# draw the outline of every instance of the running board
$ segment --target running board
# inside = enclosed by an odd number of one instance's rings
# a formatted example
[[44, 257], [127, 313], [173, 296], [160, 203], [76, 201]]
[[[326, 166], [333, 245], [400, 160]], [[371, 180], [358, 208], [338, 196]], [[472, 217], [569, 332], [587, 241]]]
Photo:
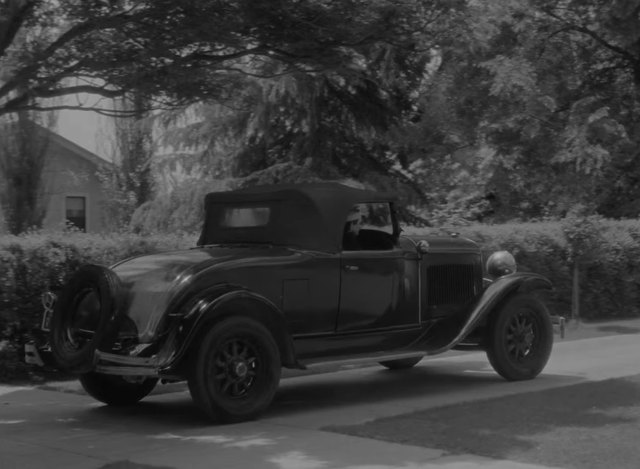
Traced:
[[429, 352], [421, 351], [414, 351], [410, 352], [382, 353], [347, 357], [324, 358], [317, 361], [301, 362], [304, 369], [311, 370], [329, 365], [333, 366], [356, 365], [371, 363], [377, 363], [383, 361], [387, 361], [414, 358], [421, 358], [426, 356]]

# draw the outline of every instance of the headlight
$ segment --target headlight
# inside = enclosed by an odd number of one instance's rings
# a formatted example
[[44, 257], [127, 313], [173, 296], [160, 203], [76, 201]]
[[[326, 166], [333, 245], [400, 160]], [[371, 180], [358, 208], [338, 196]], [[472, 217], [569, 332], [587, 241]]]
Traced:
[[517, 271], [517, 265], [514, 256], [507, 251], [497, 251], [491, 255], [487, 261], [487, 272], [491, 277], [496, 278], [511, 274]]

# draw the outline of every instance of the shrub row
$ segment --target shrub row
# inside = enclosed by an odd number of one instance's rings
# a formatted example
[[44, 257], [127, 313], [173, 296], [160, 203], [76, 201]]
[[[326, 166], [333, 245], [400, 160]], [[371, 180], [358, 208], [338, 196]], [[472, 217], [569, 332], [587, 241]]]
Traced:
[[39, 232], [16, 236], [0, 235], [0, 380], [23, 376], [27, 369], [16, 357], [21, 357], [23, 345], [38, 327], [42, 312], [40, 294], [48, 289], [61, 287], [75, 270], [84, 263], [93, 263], [108, 265], [131, 256], [194, 246], [197, 239], [196, 235], [182, 234], [150, 236], [142, 236], [130, 234], [94, 235], [75, 232]]
[[[451, 230], [478, 242], [487, 256], [493, 251], [505, 249], [515, 255], [519, 271], [534, 272], [548, 277], [554, 285], [554, 289], [548, 296], [553, 313], [569, 318], [571, 314], [572, 283], [575, 263], [578, 268], [580, 303], [579, 315], [582, 319], [593, 320], [640, 317], [640, 221], [634, 220], [615, 221], [594, 217], [572, 217], [559, 221], [491, 225], [457, 226]], [[427, 228], [412, 228], [404, 230], [409, 233], [425, 233], [435, 230]]]

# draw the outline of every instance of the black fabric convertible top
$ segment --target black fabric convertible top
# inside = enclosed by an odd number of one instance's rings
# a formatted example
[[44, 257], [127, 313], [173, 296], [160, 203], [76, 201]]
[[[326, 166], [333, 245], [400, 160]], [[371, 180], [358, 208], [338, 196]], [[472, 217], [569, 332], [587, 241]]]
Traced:
[[[231, 191], [208, 193], [205, 198], [205, 219], [198, 245], [233, 243], [261, 243], [293, 246], [305, 249], [334, 252], [340, 251], [345, 220], [350, 209], [354, 204], [368, 202], [393, 202], [395, 198], [394, 194], [358, 189], [338, 183], [308, 183], [259, 186]], [[221, 225], [225, 210], [231, 207], [262, 207], [268, 206], [272, 212], [269, 222], [263, 226], [240, 228], [229, 228]]]

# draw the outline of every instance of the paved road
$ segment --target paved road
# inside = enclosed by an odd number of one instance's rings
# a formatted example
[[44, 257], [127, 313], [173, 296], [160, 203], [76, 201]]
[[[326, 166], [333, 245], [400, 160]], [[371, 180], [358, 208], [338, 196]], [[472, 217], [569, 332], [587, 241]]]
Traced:
[[[430, 415], [457, 419], [458, 428], [465, 428], [465, 414], [471, 428], [474, 423], [472, 410], [494, 403], [491, 411], [482, 418], [500, 417], [501, 407], [496, 402], [510, 402], [508, 409], [522, 402], [543, 408], [555, 389], [570, 394], [572, 386], [600, 384], [599, 394], [607, 395], [608, 380], [625, 379], [629, 382], [610, 396], [612, 400], [621, 400], [624, 405], [640, 404], [640, 382], [633, 377], [640, 374], [640, 335], [629, 334], [557, 343], [551, 360], [543, 375], [534, 381], [506, 383], [490, 370], [483, 353], [471, 353], [426, 360], [409, 372], [393, 372], [373, 367], [285, 379], [270, 411], [260, 421], [228, 426], [212, 426], [197, 412], [184, 388], [173, 386], [170, 393], [152, 395], [138, 406], [125, 409], [107, 408], [78, 393], [30, 389], [0, 389], [0, 468], [46, 468], [51, 467], [100, 469], [183, 468], [352, 469], [506, 468], [552, 467], [553, 463], [543, 458], [528, 458], [503, 446], [500, 451], [482, 453], [474, 445], [444, 443], [435, 436], [421, 440], [415, 435], [426, 434], [417, 424], [429, 426]], [[625, 424], [639, 429], [640, 411], [621, 422], [607, 421], [605, 425]], [[546, 432], [556, 424], [553, 414], [539, 412]], [[492, 429], [479, 426], [477, 434], [462, 431], [459, 437], [474, 438]], [[456, 439], [456, 433], [444, 427], [442, 434]], [[621, 455], [623, 464], [637, 449], [632, 445], [630, 455]], [[540, 396], [529, 401], [513, 401], [527, 396]], [[556, 423], [562, 429], [568, 423], [560, 420]], [[635, 457], [625, 467], [635, 467]], [[488, 444], [498, 444], [495, 440], [487, 439]], [[572, 467], [565, 462], [558, 467]]]

